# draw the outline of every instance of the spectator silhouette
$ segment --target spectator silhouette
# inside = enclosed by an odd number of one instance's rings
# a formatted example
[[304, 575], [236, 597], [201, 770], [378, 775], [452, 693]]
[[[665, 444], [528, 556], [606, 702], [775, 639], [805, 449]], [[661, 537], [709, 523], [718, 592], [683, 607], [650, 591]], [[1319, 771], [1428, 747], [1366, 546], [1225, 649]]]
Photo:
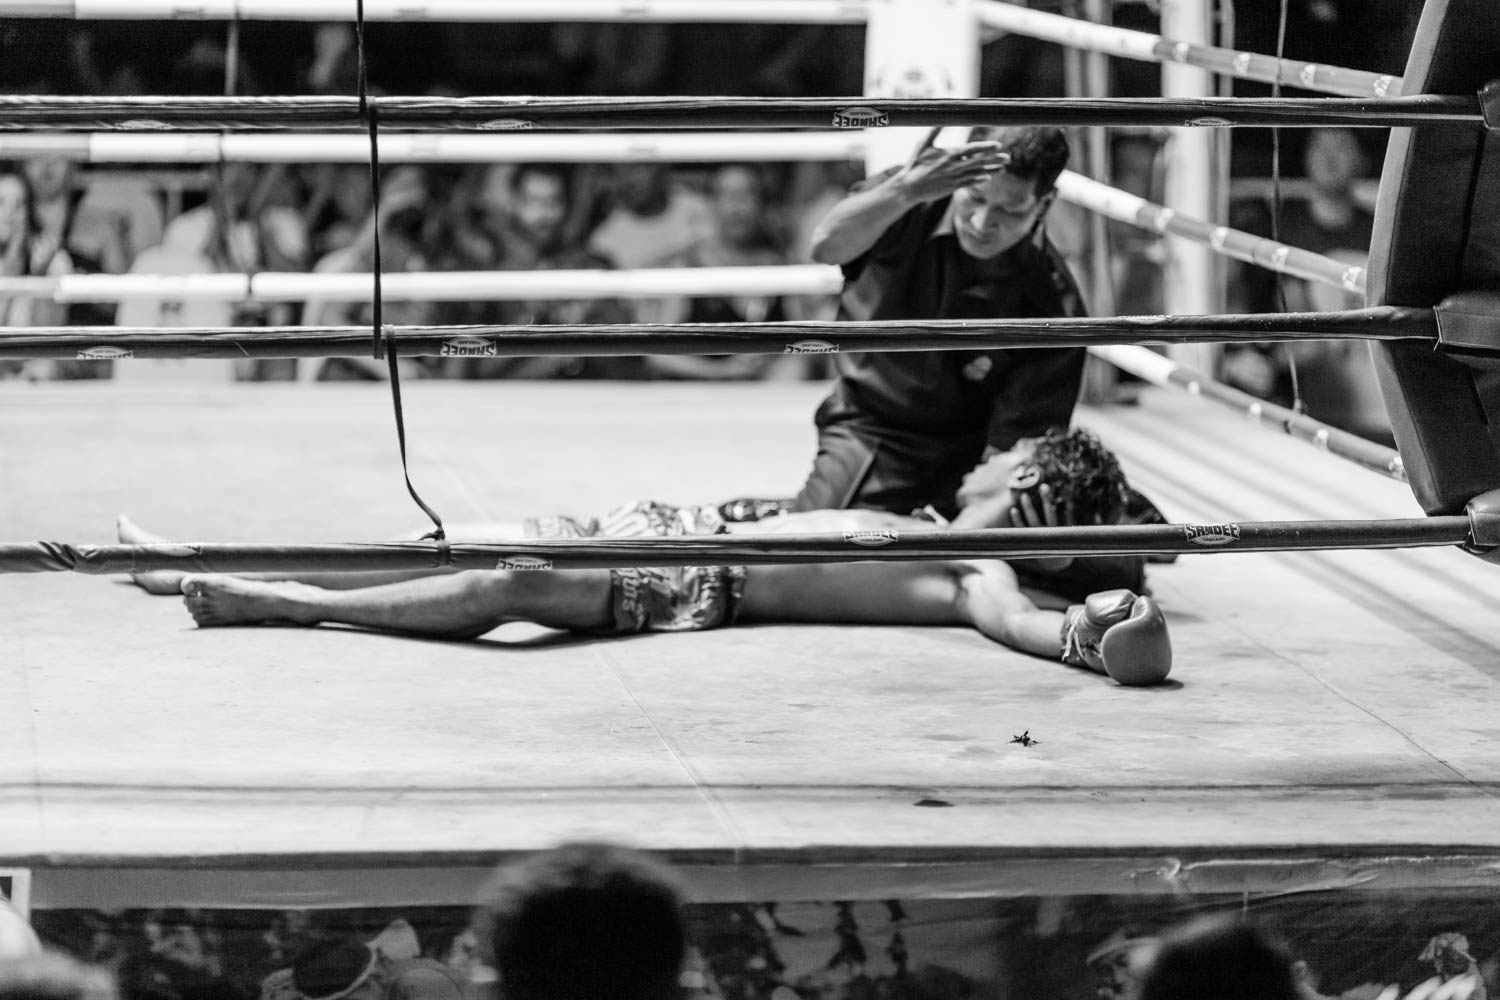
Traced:
[[1205, 918], [1190, 923], [1167, 934], [1140, 984], [1139, 1000], [1281, 1000], [1301, 1000], [1291, 957], [1258, 928], [1223, 918]]
[[682, 888], [669, 870], [639, 852], [607, 844], [574, 842], [500, 868], [483, 893], [475, 917], [475, 929], [487, 961], [498, 973], [506, 1000], [675, 1000], [686, 951]]

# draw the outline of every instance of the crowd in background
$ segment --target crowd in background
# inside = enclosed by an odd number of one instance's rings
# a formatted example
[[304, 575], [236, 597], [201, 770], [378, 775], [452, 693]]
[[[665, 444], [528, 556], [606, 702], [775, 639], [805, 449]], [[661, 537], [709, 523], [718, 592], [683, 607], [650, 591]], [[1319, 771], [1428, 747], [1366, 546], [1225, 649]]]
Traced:
[[[359, 164], [216, 165], [193, 169], [79, 164], [53, 157], [0, 166], [0, 275], [56, 276], [69, 273], [358, 272], [371, 270], [377, 234], [385, 272], [768, 265], [805, 262], [810, 229], [863, 169], [850, 163], [391, 166], [383, 172], [380, 216], [372, 214], [369, 169]], [[862, 93], [862, 27], [845, 25], [543, 24], [370, 24], [365, 27], [371, 90], [402, 94], [658, 94], [792, 96], [850, 95]], [[101, 22], [11, 19], [0, 25], [0, 91], [62, 94], [351, 94], [357, 86], [357, 45], [352, 25], [246, 21], [235, 26], [234, 42], [222, 24]], [[1349, 192], [1369, 192], [1381, 138], [1345, 132], [1326, 142], [1286, 133], [1282, 166], [1289, 192], [1275, 214], [1264, 189], [1245, 192], [1231, 207], [1231, 225], [1333, 256], [1364, 254], [1369, 204], [1349, 201]], [[386, 323], [556, 323], [829, 319], [834, 305], [826, 298], [731, 297], [718, 299], [479, 302], [386, 301]], [[1361, 344], [1306, 347], [1299, 359], [1282, 349], [1230, 351], [1222, 375], [1232, 383], [1282, 403], [1305, 400], [1314, 415], [1377, 438], [1385, 431]], [[0, 325], [354, 325], [370, 321], [368, 305], [327, 301], [242, 305], [203, 301], [56, 304], [44, 296], [0, 294]], [[818, 358], [676, 357], [638, 358], [450, 358], [408, 363], [414, 377], [807, 378], [826, 373]], [[1377, 0], [1384, 17], [1351, 0], [1291, 4], [1286, 55], [1399, 73], [1417, 5]], [[1057, 46], [1004, 35], [987, 37], [980, 71], [984, 97], [1062, 94], [1065, 69]], [[1109, 225], [1115, 313], [1161, 313], [1163, 247], [1157, 235]], [[1344, 304], [1307, 299], [1315, 291], [1230, 262], [1227, 277], [1228, 311], [1277, 311]], [[1111, 131], [1112, 181], [1131, 192], [1161, 199], [1161, 135]], [[245, 380], [379, 378], [380, 369], [366, 361], [240, 361], [234, 376]], [[108, 360], [0, 364], [0, 374], [35, 379], [109, 377]], [[1081, 272], [1090, 266], [1089, 228], [1062, 205], [1050, 221], [1054, 239]], [[1235, 130], [1234, 174], [1243, 178], [1269, 175], [1268, 130]], [[1240, 12], [1236, 44], [1250, 50], [1274, 50], [1275, 17], [1248, 7]], [[1157, 93], [1157, 68], [1114, 59], [1113, 92], [1136, 97]], [[1151, 4], [1121, 3], [1113, 11], [1116, 24], [1147, 30], [1158, 28]], [[1324, 184], [1319, 173], [1328, 162], [1343, 178]], [[1235, 93], [1259, 97], [1258, 85], [1239, 82]]]
[[[0, 1000], [409, 1000], [953, 1000], [990, 1000], [1026, 996], [1087, 1000], [1482, 1000], [1500, 985], [1494, 908], [1481, 890], [1466, 894], [1375, 893], [1373, 898], [1287, 899], [1056, 897], [772, 903], [673, 903], [669, 926], [661, 910], [663, 885], [680, 895], [684, 888], [671, 871], [646, 858], [643, 887], [588, 867], [523, 879], [501, 870], [475, 910], [457, 906], [266, 911], [249, 909], [37, 910], [26, 929], [0, 901]], [[7, 964], [43, 949], [82, 972], [95, 993], [6, 992]], [[524, 986], [514, 951], [528, 951], [554, 980], [540, 996]], [[494, 932], [497, 920], [535, 920], [531, 935]], [[602, 975], [609, 988], [568, 989], [565, 979]], [[635, 989], [653, 967], [661, 973], [657, 989]], [[552, 902], [528, 908], [515, 898], [537, 892]], [[639, 889], [647, 900], [598, 899]], [[614, 851], [605, 845], [572, 845], [560, 850]]]

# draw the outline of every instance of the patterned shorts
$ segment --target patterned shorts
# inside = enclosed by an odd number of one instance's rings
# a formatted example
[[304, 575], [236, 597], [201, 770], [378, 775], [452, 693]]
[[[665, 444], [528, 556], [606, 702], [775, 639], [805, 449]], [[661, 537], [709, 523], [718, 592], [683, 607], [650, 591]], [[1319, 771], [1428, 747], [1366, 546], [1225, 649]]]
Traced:
[[[610, 570], [613, 626], [602, 631], [613, 634], [706, 630], [734, 623], [743, 590], [745, 567], [712, 567], [622, 568]], [[677, 507], [643, 500], [615, 508], [599, 518], [581, 521], [564, 515], [526, 520], [525, 535], [531, 538], [626, 538], [724, 534], [727, 528], [714, 506]]]

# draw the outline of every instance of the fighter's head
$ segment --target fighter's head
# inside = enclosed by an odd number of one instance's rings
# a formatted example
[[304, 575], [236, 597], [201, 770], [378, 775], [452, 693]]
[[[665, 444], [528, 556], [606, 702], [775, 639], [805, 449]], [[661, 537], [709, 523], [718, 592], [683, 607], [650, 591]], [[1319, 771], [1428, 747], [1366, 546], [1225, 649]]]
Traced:
[[1049, 126], [979, 127], [971, 131], [969, 142], [996, 142], [1009, 159], [1004, 169], [979, 182], [956, 190], [953, 197], [954, 229], [961, 246], [969, 255], [982, 259], [993, 258], [1015, 246], [1035, 231], [1054, 199], [1056, 182], [1069, 158], [1069, 146], [1062, 130]]
[[1011, 492], [1016, 495], [1025, 489], [1048, 485], [1058, 509], [1072, 509], [1075, 524], [1118, 524], [1125, 512], [1127, 489], [1126, 479], [1115, 454], [1092, 433], [1079, 427], [1068, 431], [1053, 430], [1036, 439], [1030, 457], [1017, 465], [1011, 479]]
[[1030, 493], [1040, 514], [1039, 491], [1045, 484], [1059, 513], [1075, 524], [1119, 524], [1125, 511], [1128, 484], [1115, 454], [1088, 430], [1075, 429], [1066, 431], [1052, 430], [1040, 436], [1020, 439], [1010, 450], [994, 455], [965, 479], [956, 496], [961, 507], [983, 505], [995, 507], [997, 514], [1021, 504], [1022, 497]]

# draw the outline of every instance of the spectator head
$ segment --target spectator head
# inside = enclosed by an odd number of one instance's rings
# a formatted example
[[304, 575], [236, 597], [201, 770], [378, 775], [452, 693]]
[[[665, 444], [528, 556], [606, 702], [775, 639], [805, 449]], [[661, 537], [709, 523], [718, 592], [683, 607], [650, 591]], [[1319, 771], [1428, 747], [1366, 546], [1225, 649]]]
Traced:
[[763, 177], [753, 166], [742, 164], [728, 164], [716, 169], [711, 184], [713, 212], [720, 235], [726, 243], [742, 248], [770, 242], [765, 225], [765, 194]]
[[1354, 181], [1364, 175], [1367, 169], [1366, 155], [1353, 130], [1348, 128], [1320, 128], [1312, 131], [1308, 138], [1304, 159], [1307, 175], [1314, 188], [1321, 193], [1346, 194]]
[[955, 190], [951, 205], [953, 231], [963, 251], [979, 259], [991, 259], [1014, 248], [1035, 235], [1056, 196], [1055, 181], [1068, 160], [1068, 143], [1059, 128], [1033, 126], [1029, 127], [983, 128], [972, 130], [971, 141], [995, 141], [1010, 158], [1005, 169], [980, 182]]
[[532, 163], [518, 165], [510, 178], [512, 220], [517, 231], [537, 248], [551, 248], [559, 242], [569, 210], [569, 178], [566, 168], [557, 164]]
[[665, 210], [669, 202], [671, 174], [666, 164], [654, 162], [631, 162], [618, 166], [615, 177], [615, 201], [632, 215], [655, 216]]
[[639, 852], [605, 844], [575, 842], [500, 868], [481, 896], [474, 922], [481, 952], [498, 974], [505, 1000], [670, 1000], [675, 996], [686, 948], [681, 889], [671, 872]]
[[74, 162], [64, 157], [48, 156], [25, 159], [23, 169], [31, 187], [34, 199], [40, 202], [49, 202], [55, 199], [66, 198], [71, 192], [75, 171]]
[[113, 978], [105, 970], [85, 964], [61, 954], [48, 952], [35, 954], [0, 962], [0, 1000], [117, 1000], [118, 994]]
[[1219, 1000], [1301, 1000], [1291, 957], [1256, 927], [1221, 918], [1205, 918], [1188, 924], [1166, 935], [1140, 986], [1139, 1000], [1201, 1000], [1210, 996]]
[[969, 142], [997, 142], [1010, 158], [1004, 172], [1019, 179], [1032, 182], [1034, 192], [1039, 198], [1050, 194], [1070, 157], [1070, 148], [1066, 137], [1060, 128], [1050, 126], [979, 126], [972, 129], [969, 136]]
[[366, 944], [356, 941], [338, 941], [314, 946], [295, 960], [292, 967], [292, 985], [304, 1000], [384, 1000], [387, 984], [384, 966], [377, 951]]

